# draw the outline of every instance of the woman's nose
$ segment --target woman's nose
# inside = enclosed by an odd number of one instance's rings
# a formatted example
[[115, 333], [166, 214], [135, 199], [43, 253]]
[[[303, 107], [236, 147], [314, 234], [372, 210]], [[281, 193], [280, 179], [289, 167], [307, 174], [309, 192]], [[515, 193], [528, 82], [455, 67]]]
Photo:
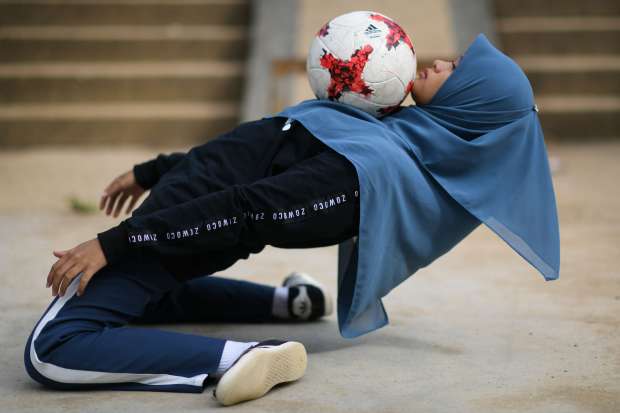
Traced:
[[436, 73], [438, 73], [442, 71], [447, 69], [446, 65], [444, 64], [445, 62], [441, 60], [435, 60], [432, 65], [433, 69]]
[[442, 60], [435, 60], [432, 65], [433, 69], [436, 73], [438, 73], [442, 71], [447, 70], [451, 67], [448, 63]]

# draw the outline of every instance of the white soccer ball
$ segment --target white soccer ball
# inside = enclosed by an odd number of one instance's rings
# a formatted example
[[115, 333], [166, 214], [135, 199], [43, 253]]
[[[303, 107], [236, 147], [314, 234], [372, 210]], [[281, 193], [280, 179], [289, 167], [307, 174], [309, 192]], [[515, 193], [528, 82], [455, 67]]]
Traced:
[[417, 60], [411, 40], [396, 22], [382, 14], [370, 11], [356, 11], [339, 16], [326, 23], [317, 33], [312, 43], [307, 60], [307, 71], [310, 85], [318, 99], [327, 99], [352, 105], [378, 117], [388, 114], [396, 109], [412, 89], [416, 71]]

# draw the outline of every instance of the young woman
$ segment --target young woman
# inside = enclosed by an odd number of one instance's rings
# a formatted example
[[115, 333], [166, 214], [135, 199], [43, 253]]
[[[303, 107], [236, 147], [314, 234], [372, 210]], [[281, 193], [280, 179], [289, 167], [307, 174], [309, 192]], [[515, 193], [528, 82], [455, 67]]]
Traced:
[[47, 283], [56, 297], [36, 325], [25, 347], [25, 365], [32, 378], [53, 388], [201, 392], [207, 375], [219, 379], [214, 396], [225, 405], [262, 396], [277, 383], [295, 380], [303, 375], [307, 356], [301, 343], [275, 341], [244, 343], [128, 326], [131, 321], [163, 322], [186, 321], [267, 321], [280, 318], [315, 319], [331, 312], [329, 296], [309, 278], [293, 277], [278, 288], [208, 276], [270, 245], [286, 248], [306, 248], [340, 243], [338, 317], [341, 335], [350, 338], [388, 324], [380, 299], [403, 280], [449, 250], [482, 222], [493, 230], [548, 279], [558, 278], [559, 248], [555, 202], [543, 139], [529, 82], [518, 66], [479, 35], [459, 61], [439, 61], [419, 74], [413, 93], [418, 104], [379, 120], [349, 106], [323, 101], [305, 101], [275, 116], [246, 124], [184, 154], [161, 155], [114, 179], [101, 200], [101, 208], [117, 216], [129, 199], [128, 213], [145, 190], [151, 188], [150, 194], [128, 220], [69, 250], [53, 252], [59, 258], [48, 274]]

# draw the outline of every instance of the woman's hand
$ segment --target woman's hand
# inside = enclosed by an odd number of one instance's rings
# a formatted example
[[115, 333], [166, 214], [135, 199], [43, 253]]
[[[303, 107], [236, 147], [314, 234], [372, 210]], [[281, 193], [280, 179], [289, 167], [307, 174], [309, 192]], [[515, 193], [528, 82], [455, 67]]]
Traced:
[[128, 206], [125, 212], [127, 215], [131, 211], [139, 198], [145, 191], [145, 189], [139, 186], [136, 181], [135, 176], [132, 170], [130, 170], [115, 178], [105, 189], [100, 201], [99, 210], [106, 208], [105, 213], [109, 216], [114, 208], [114, 217], [118, 216], [125, 202], [129, 198], [131, 198]]
[[108, 264], [98, 239], [94, 238], [79, 245], [71, 249], [63, 251], [53, 251], [53, 254], [60, 259], [52, 266], [47, 278], [46, 288], [52, 287], [52, 296], [58, 295], [63, 296], [72, 280], [82, 272], [83, 274], [78, 287], [77, 295], [80, 296], [84, 291], [88, 283], [95, 273]]

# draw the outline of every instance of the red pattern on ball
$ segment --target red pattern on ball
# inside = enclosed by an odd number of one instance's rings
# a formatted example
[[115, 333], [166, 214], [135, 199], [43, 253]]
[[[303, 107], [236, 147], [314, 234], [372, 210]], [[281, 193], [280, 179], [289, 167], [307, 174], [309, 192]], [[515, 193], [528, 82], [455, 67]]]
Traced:
[[389, 27], [389, 32], [386, 38], [386, 46], [389, 51], [392, 47], [395, 48], [400, 44], [401, 40], [406, 43], [415, 54], [415, 52], [411, 41], [404, 31], [396, 22], [381, 15], [375, 14], [371, 14], [370, 17], [371, 19], [385, 23]]
[[407, 86], [406, 90], [406, 94], [408, 94], [412, 92], [414, 88], [414, 80], [410, 80]]
[[355, 51], [349, 60], [343, 60], [334, 56], [323, 48], [323, 54], [320, 60], [321, 66], [325, 68], [329, 71], [331, 79], [327, 92], [329, 100], [335, 100], [339, 99], [344, 91], [350, 91], [362, 94], [364, 96], [368, 96], [374, 92], [365, 82], [362, 77], [363, 70], [373, 50], [372, 45], [367, 45]]
[[328, 34], [329, 34], [329, 22], [327, 23], [325, 23], [319, 30], [315, 36], [324, 37]]

